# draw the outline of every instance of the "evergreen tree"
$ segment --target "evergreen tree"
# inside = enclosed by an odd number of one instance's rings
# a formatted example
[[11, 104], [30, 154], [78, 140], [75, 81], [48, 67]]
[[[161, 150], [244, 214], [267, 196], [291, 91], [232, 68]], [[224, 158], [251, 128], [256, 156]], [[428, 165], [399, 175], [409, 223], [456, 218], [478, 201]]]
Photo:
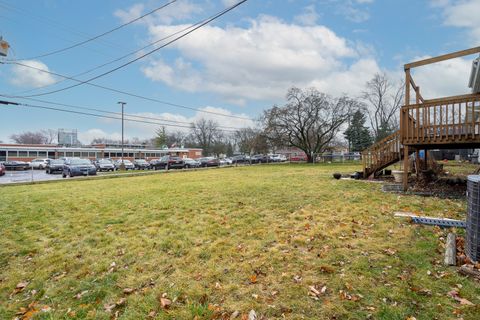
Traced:
[[372, 136], [369, 130], [365, 125], [366, 120], [366, 116], [359, 110], [357, 110], [352, 117], [351, 122], [348, 128], [344, 133], [345, 138], [348, 140], [350, 148], [350, 152], [358, 152], [362, 151], [371, 145], [373, 141]]
[[162, 148], [166, 147], [167, 137], [166, 132], [164, 127], [160, 128], [155, 131], [154, 143], [156, 148]]

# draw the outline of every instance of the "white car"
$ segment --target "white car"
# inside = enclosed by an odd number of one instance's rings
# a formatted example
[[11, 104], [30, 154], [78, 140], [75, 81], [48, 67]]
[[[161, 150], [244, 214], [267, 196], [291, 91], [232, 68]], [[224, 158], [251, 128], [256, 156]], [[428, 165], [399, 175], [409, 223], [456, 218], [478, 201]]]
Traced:
[[47, 160], [49, 159], [45, 158], [41, 158], [43, 159], [35, 159], [31, 161], [30, 166], [34, 169], [45, 169], [48, 163]]

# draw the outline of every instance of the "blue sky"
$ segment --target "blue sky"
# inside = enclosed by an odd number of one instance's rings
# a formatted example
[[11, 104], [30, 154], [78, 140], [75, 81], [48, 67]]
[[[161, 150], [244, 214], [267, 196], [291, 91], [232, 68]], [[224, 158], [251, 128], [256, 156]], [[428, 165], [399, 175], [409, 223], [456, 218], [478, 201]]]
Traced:
[[[286, 90], [293, 85], [301, 88], [314, 87], [333, 96], [347, 94], [357, 98], [367, 82], [376, 72], [385, 72], [396, 82], [402, 77], [402, 64], [418, 59], [480, 45], [480, 23], [477, 16], [480, 11], [480, 0], [427, 0], [423, 1], [365, 0], [284, 0], [268, 1], [250, 0], [220, 19], [146, 58], [99, 79], [93, 83], [152, 98], [211, 112], [256, 119], [266, 108], [283, 103]], [[164, 4], [168, 1], [102, 1], [32, 0], [24, 1], [0, 0], [0, 33], [11, 45], [9, 59], [25, 59], [66, 47], [113, 28]], [[54, 55], [21, 62], [41, 69], [72, 76], [131, 52], [213, 14], [236, 2], [232, 0], [180, 0], [151, 16], [83, 46]], [[82, 85], [62, 92], [36, 97], [47, 101], [113, 111], [119, 111], [118, 101], [127, 101], [126, 112], [143, 116], [173, 120], [185, 125], [202, 117], [214, 119], [223, 126], [235, 128], [250, 125], [251, 121], [174, 107]], [[0, 112], [0, 139], [8, 143], [10, 134], [28, 130], [68, 128], [78, 129], [81, 141], [85, 143], [96, 137], [118, 138], [120, 134], [120, 121], [26, 108], [1, 107]], [[471, 57], [417, 70], [413, 75], [426, 96], [441, 96], [468, 92], [466, 85]], [[22, 96], [44, 93], [73, 84], [69, 81], [54, 85], [58, 78], [28, 68], [0, 64], [0, 94]], [[150, 138], [159, 126], [126, 122], [126, 137]], [[119, 62], [79, 78], [85, 79], [120, 64]], [[49, 105], [15, 98], [9, 100], [41, 105]], [[168, 126], [166, 130], [185, 130]]]

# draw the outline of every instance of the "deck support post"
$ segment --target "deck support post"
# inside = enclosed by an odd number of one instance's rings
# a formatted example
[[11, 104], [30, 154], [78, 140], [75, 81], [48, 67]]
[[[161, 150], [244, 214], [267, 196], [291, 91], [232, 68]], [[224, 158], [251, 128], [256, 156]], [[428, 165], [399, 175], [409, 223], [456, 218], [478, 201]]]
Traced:
[[426, 170], [430, 169], [428, 167], [428, 159], [427, 157], [428, 151], [426, 148], [424, 151], [424, 168], [422, 169]]
[[404, 154], [403, 173], [403, 190], [406, 191], [407, 191], [408, 187], [408, 182], [409, 164], [409, 154], [408, 145], [404, 145]]
[[420, 153], [420, 148], [416, 148], [415, 151], [415, 161], [416, 177], [417, 181], [420, 176], [420, 173], [422, 169], [421, 166], [420, 156], [419, 151]]

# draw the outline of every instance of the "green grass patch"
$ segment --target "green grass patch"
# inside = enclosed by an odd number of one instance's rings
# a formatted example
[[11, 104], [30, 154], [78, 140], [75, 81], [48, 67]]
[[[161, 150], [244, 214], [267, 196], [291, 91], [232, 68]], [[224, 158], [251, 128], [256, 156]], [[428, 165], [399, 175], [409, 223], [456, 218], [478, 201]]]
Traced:
[[[49, 184], [2, 188], [0, 195], [0, 220], [2, 235], [0, 247], [0, 319], [12, 319], [18, 311], [34, 302], [39, 306], [50, 306], [50, 311], [34, 313], [35, 319], [110, 319], [117, 311], [119, 319], [147, 319], [149, 314], [158, 319], [207, 319], [228, 315], [237, 310], [244, 315], [252, 309], [269, 319], [365, 319], [370, 315], [375, 319], [450, 319], [460, 317], [471, 319], [478, 317], [478, 307], [461, 305], [446, 294], [456, 287], [462, 297], [480, 305], [479, 285], [458, 275], [454, 269], [443, 267], [441, 263], [443, 252], [440, 239], [446, 232], [429, 227], [412, 225], [393, 217], [393, 212], [402, 210], [453, 218], [464, 218], [465, 202], [460, 200], [446, 200], [382, 193], [379, 184], [332, 179], [332, 172], [349, 173], [361, 168], [356, 164], [287, 164], [281, 165], [243, 167], [90, 181], [67, 181]], [[310, 286], [327, 289], [316, 300], [310, 294]], [[168, 310], [162, 309], [160, 301], [162, 295], [173, 302]], [[22, 291], [12, 294], [19, 282], [29, 282]], [[129, 294], [124, 292], [125, 287], [134, 290]], [[117, 304], [110, 313], [106, 307]]]

